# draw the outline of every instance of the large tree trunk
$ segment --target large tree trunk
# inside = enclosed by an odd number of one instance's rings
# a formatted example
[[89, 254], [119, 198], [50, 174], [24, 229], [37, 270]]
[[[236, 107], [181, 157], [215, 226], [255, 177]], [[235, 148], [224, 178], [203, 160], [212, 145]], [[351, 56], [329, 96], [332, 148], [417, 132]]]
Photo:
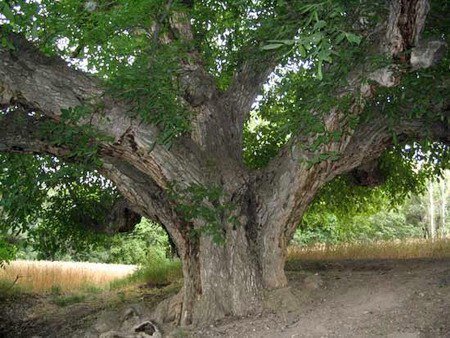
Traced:
[[262, 287], [263, 286], [261, 268], [258, 263], [259, 257], [252, 251], [244, 228], [227, 231], [225, 244], [219, 245], [215, 244], [210, 236], [202, 236], [198, 241], [196, 249], [183, 256], [183, 270], [185, 278], [184, 285], [184, 295], [183, 310], [181, 320], [182, 324], [195, 324], [208, 322], [212, 319], [222, 318], [228, 316], [238, 316], [256, 312], [261, 309]]
[[[262, 303], [264, 290], [285, 287], [287, 283], [284, 271], [284, 262], [286, 243], [283, 239], [284, 219], [274, 222], [270, 218], [267, 206], [263, 198], [256, 195], [256, 189], [245, 184], [242, 188], [236, 190], [234, 194], [227, 193], [221, 203], [233, 205], [231, 212], [220, 215], [221, 223], [213, 225], [221, 236], [219, 243], [214, 235], [200, 231], [208, 224], [200, 218], [189, 222], [167, 208], [167, 215], [160, 210], [156, 219], [163, 223], [176, 244], [183, 268], [184, 284], [179, 295], [161, 305], [163, 310], [159, 309], [158, 319], [164, 321], [175, 321], [184, 325], [207, 323], [228, 316], [243, 316], [260, 312], [263, 308]], [[145, 202], [153, 198], [148, 192], [148, 187], [140, 183], [128, 181], [125, 185], [118, 184], [120, 191], [131, 200], [141, 202], [140, 208], [146, 216], [154, 218], [154, 201], [146, 206]], [[161, 199], [163, 195], [160, 191], [158, 195], [162, 202], [157, 204], [161, 208], [172, 201]], [[272, 209], [273, 217], [276, 210], [284, 209], [280, 203]], [[168, 307], [167, 302], [173, 304]], [[110, 177], [115, 175], [110, 172]], [[235, 221], [230, 221], [231, 216]], [[263, 184], [260, 178], [258, 182]]]

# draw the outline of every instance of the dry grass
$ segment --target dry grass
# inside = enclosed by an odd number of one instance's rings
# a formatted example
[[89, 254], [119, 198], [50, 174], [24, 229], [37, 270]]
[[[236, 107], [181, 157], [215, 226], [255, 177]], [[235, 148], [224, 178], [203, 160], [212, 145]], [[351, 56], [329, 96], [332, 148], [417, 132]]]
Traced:
[[302, 247], [296, 246], [292, 246], [288, 248], [288, 260], [327, 260], [370, 259], [403, 259], [426, 258], [450, 258], [450, 239], [441, 239], [433, 241], [429, 240], [418, 240], [398, 241], [388, 241], [369, 243], [353, 243], [333, 245], [318, 244], [320, 245]]
[[72, 291], [84, 288], [88, 286], [103, 287], [113, 280], [126, 277], [135, 271], [136, 267], [128, 265], [89, 263], [79, 262], [65, 262], [33, 261], [18, 260], [10, 263], [4, 270], [0, 268], [0, 280], [5, 280], [13, 282], [19, 276], [16, 284], [21, 287], [34, 292], [44, 292], [55, 288], [64, 291]]
[[[75, 291], [84, 289], [88, 287], [105, 287], [112, 281], [121, 279], [131, 275], [137, 267], [128, 265], [104, 264], [73, 262], [28, 261], [17, 260], [6, 266], [6, 270], [0, 269], [0, 280], [6, 281], [12, 284], [18, 275], [17, 286], [34, 292], [43, 292], [50, 291], [55, 288], [62, 291]], [[392, 241], [369, 243], [359, 243], [332, 245], [326, 245], [322, 244], [302, 247], [292, 246], [288, 248], [288, 260], [322, 260], [327, 261], [331, 260], [366, 259], [402, 259], [425, 258], [450, 258], [450, 238], [432, 241], [426, 240]]]

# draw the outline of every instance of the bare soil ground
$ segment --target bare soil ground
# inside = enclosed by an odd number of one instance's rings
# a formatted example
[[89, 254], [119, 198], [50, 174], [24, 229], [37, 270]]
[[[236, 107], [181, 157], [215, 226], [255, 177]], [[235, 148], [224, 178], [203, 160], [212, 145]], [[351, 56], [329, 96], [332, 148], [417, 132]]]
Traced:
[[[258, 316], [245, 318], [230, 318], [210, 326], [196, 330], [162, 328], [166, 336], [179, 337], [373, 337], [450, 337], [450, 259], [374, 260], [327, 261], [290, 261], [286, 266], [289, 279], [289, 288], [272, 292], [266, 296], [267, 309]], [[133, 301], [150, 310], [167, 292], [136, 294], [135, 298], [111, 303], [112, 296], [62, 307], [50, 304], [49, 297], [37, 296], [24, 298], [20, 296], [0, 301], [0, 337], [82, 337], [85, 327], [91, 327], [106, 310], [121, 311]]]
[[205, 337], [369, 337], [373, 336], [396, 337], [450, 337], [450, 260], [433, 260], [424, 259], [403, 261], [383, 260], [322, 262], [290, 262], [287, 267], [290, 289], [293, 296], [288, 304], [279, 304], [278, 309], [259, 318], [249, 318], [227, 323], [201, 331], [198, 336]]

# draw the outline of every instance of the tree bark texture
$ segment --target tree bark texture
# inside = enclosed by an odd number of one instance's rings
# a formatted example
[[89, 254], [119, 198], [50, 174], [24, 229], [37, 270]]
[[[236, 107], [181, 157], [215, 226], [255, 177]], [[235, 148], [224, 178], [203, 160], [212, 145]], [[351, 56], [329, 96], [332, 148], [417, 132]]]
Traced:
[[[274, 60], [268, 58], [266, 67], [246, 63], [236, 73], [228, 91], [220, 92], [215, 86], [213, 79], [203, 68], [198, 54], [193, 54], [191, 64], [183, 65], [179, 81], [184, 90], [183, 100], [193, 113], [191, 134], [180, 137], [170, 149], [157, 143], [158, 127], [150, 125], [131, 115], [126, 104], [108, 95], [95, 78], [68, 67], [63, 61], [46, 57], [20, 36], [12, 36], [16, 50], [0, 49], [0, 105], [8, 110], [0, 118], [0, 151], [27, 153], [44, 153], [75, 161], [71, 154], [71, 145], [52, 142], [51, 138], [37, 132], [43, 123], [61, 124], [61, 110], [86, 105], [102, 107], [75, 123], [79, 126], [89, 125], [109, 137], [109, 141], [99, 141], [100, 172], [113, 181], [134, 211], [164, 225], [177, 249], [183, 264], [184, 284], [178, 305], [174, 304], [171, 319], [185, 325], [203, 323], [228, 316], [238, 316], [258, 312], [262, 307], [263, 290], [287, 286], [284, 268], [286, 248], [303, 214], [321, 187], [336, 176], [351, 171], [377, 159], [393, 142], [393, 134], [382, 115], [351, 130], [348, 118], [362, 114], [365, 100], [373, 96], [377, 87], [398, 85], [397, 79], [380, 75], [387, 70], [371, 74], [375, 85], [368, 86], [361, 80], [349, 77], [349, 86], [342, 91], [354, 97], [349, 115], [334, 107], [322, 115], [327, 132], [343, 131], [341, 138], [324, 144], [314, 153], [305, 150], [315, 139], [295, 135], [265, 169], [250, 170], [242, 163], [242, 129], [256, 95], [275, 65]], [[381, 29], [383, 33], [376, 52], [395, 58], [418, 43], [429, 4], [423, 0], [394, 0], [391, 6], [389, 16]], [[179, 209], [179, 202], [170, 196], [170, 188], [174, 183], [182, 190], [196, 185], [208, 187], [213, 185], [221, 187], [220, 203], [233, 206], [227, 213], [220, 215], [218, 229], [225, 240], [221, 245], [215, 244], [210, 236], [198, 231], [207, 224], [201, 219], [187, 219]], [[425, 137], [423, 120], [403, 120], [393, 130], [398, 136], [413, 140]], [[441, 141], [449, 142], [448, 122], [444, 121], [430, 127], [432, 136]], [[306, 163], [315, 156], [332, 151], [341, 154], [338, 160], [324, 160], [311, 166]], [[181, 38], [192, 39], [188, 25], [179, 28]], [[211, 209], [218, 207], [206, 201], [205, 206]]]

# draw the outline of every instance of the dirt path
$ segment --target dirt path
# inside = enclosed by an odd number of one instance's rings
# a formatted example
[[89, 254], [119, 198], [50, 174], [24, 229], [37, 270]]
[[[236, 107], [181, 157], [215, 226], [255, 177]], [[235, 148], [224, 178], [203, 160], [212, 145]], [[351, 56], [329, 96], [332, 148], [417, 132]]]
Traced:
[[303, 264], [292, 262], [288, 266], [291, 292], [293, 296], [287, 304], [272, 303], [279, 309], [255, 319], [249, 318], [231, 322], [197, 332], [198, 337], [372, 337], [376, 336], [391, 337], [450, 337], [450, 260], [413, 260], [409, 261], [376, 261]]
[[[258, 317], [228, 319], [221, 323], [198, 330], [177, 329], [167, 336], [178, 337], [381, 337], [450, 337], [450, 259], [442, 260], [377, 261], [343, 261], [331, 263], [321, 262], [310, 263], [290, 262], [286, 265], [290, 287], [267, 294], [267, 310]], [[50, 303], [44, 296], [33, 298], [20, 298], [15, 301], [0, 302], [0, 337], [98, 337], [91, 331], [98, 319], [112, 311], [118, 313], [129, 306], [127, 301], [113, 304], [98, 301], [83, 302], [62, 308]], [[144, 302], [145, 297], [139, 296], [141, 306], [147, 306], [160, 300], [163, 295], [147, 294], [151, 299]], [[89, 336], [84, 334], [90, 330]]]

